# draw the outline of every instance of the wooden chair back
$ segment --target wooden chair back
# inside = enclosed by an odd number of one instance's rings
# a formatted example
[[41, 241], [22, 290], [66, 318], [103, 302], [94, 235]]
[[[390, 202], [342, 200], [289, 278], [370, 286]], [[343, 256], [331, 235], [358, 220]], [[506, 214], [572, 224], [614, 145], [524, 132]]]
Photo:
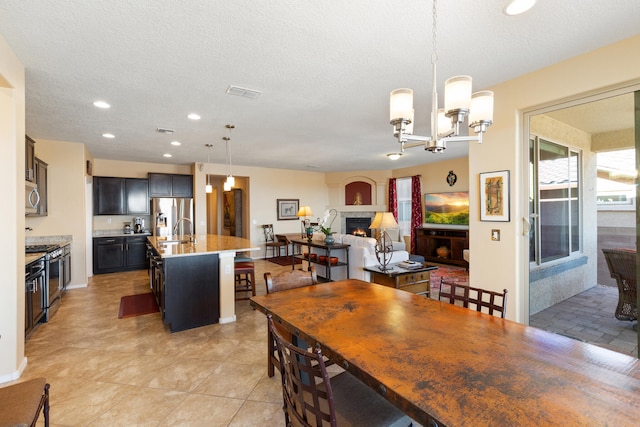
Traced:
[[275, 240], [273, 226], [273, 224], [264, 224], [262, 226], [265, 239], [265, 242], [269, 243], [270, 242], [274, 242]]
[[[275, 276], [268, 272], [264, 273], [267, 294], [269, 294], [281, 291], [314, 285], [318, 283], [315, 267], [311, 266], [308, 271], [299, 270], [295, 270], [283, 272]], [[269, 331], [268, 336], [268, 352], [267, 356], [268, 372], [268, 377], [273, 377], [275, 372], [274, 368], [279, 366], [279, 360], [275, 343], [275, 339]], [[303, 345], [298, 342], [297, 338], [292, 336], [286, 330], [281, 330], [280, 333], [287, 337], [288, 340], [298, 345]]]
[[497, 315], [495, 312], [499, 313], [501, 318], [505, 318], [507, 299], [507, 290], [504, 288], [502, 293], [494, 291], [490, 291], [468, 285], [449, 282], [441, 277], [439, 293], [439, 301], [445, 300], [452, 304], [457, 305], [455, 301], [460, 301], [463, 307], [473, 309], [479, 312], [483, 312], [483, 307], [488, 314]]
[[636, 274], [637, 270], [636, 265], [637, 252], [633, 250], [611, 249], [602, 249], [611, 277], [615, 279], [617, 284], [619, 297], [617, 306], [614, 314], [617, 319], [631, 321], [637, 320], [637, 281]]
[[283, 337], [275, 326], [270, 314], [268, 320], [269, 332], [274, 338], [278, 355], [283, 392], [284, 407], [286, 426], [299, 425], [307, 427], [314, 427], [326, 425], [336, 426], [336, 416], [330, 381], [320, 349], [317, 345], [311, 353], [294, 345]]
[[308, 271], [298, 270], [294, 270], [283, 272], [273, 277], [269, 272], [264, 273], [267, 294], [290, 289], [318, 284], [317, 274], [315, 269], [312, 265]]

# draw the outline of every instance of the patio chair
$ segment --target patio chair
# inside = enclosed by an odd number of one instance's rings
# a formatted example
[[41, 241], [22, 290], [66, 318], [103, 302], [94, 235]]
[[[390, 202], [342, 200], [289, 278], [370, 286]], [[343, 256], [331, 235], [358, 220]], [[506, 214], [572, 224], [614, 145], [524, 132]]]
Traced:
[[490, 291], [479, 288], [473, 287], [463, 284], [448, 282], [442, 277], [440, 283], [439, 296], [439, 300], [448, 300], [449, 303], [456, 305], [456, 301], [461, 302], [463, 307], [474, 309], [480, 313], [484, 307], [489, 315], [494, 315], [494, 311], [500, 313], [501, 318], [505, 317], [506, 312], [507, 294], [508, 292], [505, 288], [502, 293], [494, 291]]
[[619, 295], [618, 302], [615, 312], [615, 316], [618, 320], [629, 321], [633, 321], [637, 320], [637, 291], [636, 268], [636, 262], [637, 254], [635, 250], [615, 249], [602, 249], [606, 261], [612, 278], [616, 280]]

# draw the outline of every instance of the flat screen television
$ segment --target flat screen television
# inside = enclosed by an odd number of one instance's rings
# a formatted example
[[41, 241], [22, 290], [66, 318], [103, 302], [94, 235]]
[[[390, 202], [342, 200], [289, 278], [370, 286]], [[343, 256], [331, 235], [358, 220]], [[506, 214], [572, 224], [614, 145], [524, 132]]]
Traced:
[[429, 193], [425, 194], [425, 223], [430, 224], [453, 225], [469, 225], [469, 192], [445, 192], [443, 193]]

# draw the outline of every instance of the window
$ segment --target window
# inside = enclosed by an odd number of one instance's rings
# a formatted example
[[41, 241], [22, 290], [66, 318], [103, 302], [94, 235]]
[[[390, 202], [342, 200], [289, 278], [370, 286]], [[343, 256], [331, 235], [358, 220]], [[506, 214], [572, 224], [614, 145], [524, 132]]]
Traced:
[[580, 185], [581, 157], [579, 151], [535, 136], [530, 139], [530, 215], [532, 227], [530, 235], [530, 262], [540, 264], [569, 256], [573, 253], [580, 251], [581, 190]]
[[627, 149], [605, 152], [601, 152], [597, 153], [597, 201], [599, 210], [635, 210], [635, 194], [636, 190], [635, 185], [636, 176], [635, 163], [635, 149]]
[[398, 210], [398, 224], [402, 235], [411, 235], [411, 184], [412, 180], [409, 176], [408, 178], [396, 178], [396, 186]]

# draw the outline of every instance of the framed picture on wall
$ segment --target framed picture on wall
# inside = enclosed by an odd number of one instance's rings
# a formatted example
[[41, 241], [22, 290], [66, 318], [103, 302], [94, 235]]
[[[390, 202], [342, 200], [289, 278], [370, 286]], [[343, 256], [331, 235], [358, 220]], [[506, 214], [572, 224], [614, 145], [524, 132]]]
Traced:
[[510, 214], [509, 209], [510, 205], [509, 198], [509, 170], [501, 171], [480, 173], [480, 221], [510, 222]]
[[298, 220], [297, 213], [299, 209], [299, 199], [277, 199], [277, 220]]

